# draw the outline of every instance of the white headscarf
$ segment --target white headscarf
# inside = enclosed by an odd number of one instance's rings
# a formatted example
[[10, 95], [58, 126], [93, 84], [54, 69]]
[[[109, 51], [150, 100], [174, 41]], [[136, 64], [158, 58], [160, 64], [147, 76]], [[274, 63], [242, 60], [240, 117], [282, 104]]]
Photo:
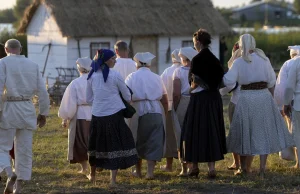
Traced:
[[253, 36], [249, 34], [243, 34], [245, 35], [241, 35], [239, 41], [239, 46], [241, 50], [242, 57], [246, 62], [250, 63], [251, 61], [251, 59], [249, 51], [251, 51], [251, 50], [257, 54], [259, 56], [265, 60], [269, 60], [268, 59], [265, 54], [261, 49], [256, 48], [256, 44], [255, 40]]
[[85, 57], [83, 58], [78, 58], [76, 62], [77, 65], [81, 68], [83, 68], [87, 70], [88, 71], [92, 70], [91, 69], [91, 65], [92, 61], [89, 57]]
[[171, 54], [173, 64], [174, 63], [181, 63], [181, 62], [180, 58], [178, 54], [179, 54], [179, 49], [175, 49]]
[[300, 55], [300, 45], [296, 45], [294, 46], [288, 46], [288, 50], [290, 50], [290, 55], [291, 55], [295, 54]]
[[146, 66], [140, 63], [144, 63], [148, 66], [152, 66], [151, 65], [152, 58], [153, 60], [156, 56], [149, 52], [146, 52], [142, 53], [136, 53], [136, 55], [134, 57], [135, 62], [136, 60], [137, 66]]
[[181, 48], [178, 55], [181, 56], [183, 56], [187, 58], [191, 61], [192, 61], [192, 60], [198, 53], [196, 50], [191, 47], [185, 47]]

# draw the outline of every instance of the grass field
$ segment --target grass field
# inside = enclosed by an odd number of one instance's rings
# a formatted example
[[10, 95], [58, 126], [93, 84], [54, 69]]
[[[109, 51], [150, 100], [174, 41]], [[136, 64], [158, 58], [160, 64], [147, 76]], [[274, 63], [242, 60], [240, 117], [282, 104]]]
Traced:
[[[257, 177], [259, 164], [258, 157], [255, 157], [253, 167], [253, 174], [246, 178], [242, 178], [233, 176], [233, 172], [225, 168], [232, 163], [231, 155], [227, 154], [225, 160], [216, 163], [216, 167], [218, 172], [218, 176], [216, 180], [209, 180], [206, 178], [207, 168], [206, 164], [200, 164], [200, 177], [196, 179], [179, 178], [175, 176], [180, 172], [180, 164], [176, 159], [173, 167], [175, 171], [171, 173], [161, 172], [158, 167], [165, 162], [163, 161], [158, 164], [155, 171], [156, 179], [148, 181], [144, 179], [133, 178], [130, 174], [130, 169], [120, 171], [117, 179], [119, 184], [117, 188], [111, 188], [107, 186], [109, 183], [109, 171], [104, 171], [97, 174], [97, 181], [96, 185], [92, 185], [84, 176], [76, 173], [78, 169], [78, 165], [70, 165], [66, 159], [67, 149], [67, 130], [60, 128], [60, 119], [57, 118], [57, 108], [52, 108], [45, 127], [36, 131], [34, 137], [34, 147], [33, 172], [32, 181], [24, 183], [24, 188], [23, 193], [39, 194], [46, 193], [52, 194], [57, 193], [300, 193], [300, 170], [289, 169], [295, 162], [289, 162], [279, 159], [278, 154], [270, 155], [268, 161], [266, 179], [262, 180]], [[227, 107], [224, 108], [226, 127], [228, 131]], [[5, 185], [5, 180], [2, 180], [0, 187], [1, 193]]]

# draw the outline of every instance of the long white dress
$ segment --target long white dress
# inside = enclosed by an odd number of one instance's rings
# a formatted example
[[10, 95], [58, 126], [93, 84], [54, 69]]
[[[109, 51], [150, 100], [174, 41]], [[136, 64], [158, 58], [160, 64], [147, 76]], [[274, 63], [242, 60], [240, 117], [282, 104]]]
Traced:
[[[233, 152], [242, 155], [260, 155], [278, 152], [293, 145], [293, 140], [283, 120], [272, 96], [268, 89], [262, 89], [260, 90], [241, 90], [240, 95], [235, 110], [228, 137], [227, 138], [227, 148], [229, 152]], [[272, 88], [275, 84], [276, 80], [275, 73], [269, 60], [264, 60], [256, 54], [251, 53], [252, 62], [248, 63], [241, 57], [235, 60], [231, 69], [225, 75], [223, 79], [225, 86], [232, 87], [237, 82], [241, 85], [245, 85], [258, 82], [265, 82], [268, 84], [268, 88]]]

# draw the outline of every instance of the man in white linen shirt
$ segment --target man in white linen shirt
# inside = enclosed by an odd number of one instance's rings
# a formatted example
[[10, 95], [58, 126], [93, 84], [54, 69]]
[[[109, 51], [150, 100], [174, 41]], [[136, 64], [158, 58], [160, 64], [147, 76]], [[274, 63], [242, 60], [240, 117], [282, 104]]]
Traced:
[[116, 63], [113, 69], [120, 73], [124, 80], [125, 80], [128, 75], [137, 70], [136, 65], [136, 64], [132, 59], [128, 57], [129, 53], [129, 49], [127, 43], [121, 40], [119, 42], [118, 40], [114, 46], [115, 52], [117, 56]]
[[[160, 161], [164, 154], [165, 148], [165, 116], [168, 111], [168, 101], [167, 92], [161, 77], [150, 70], [151, 61], [155, 56], [148, 52], [145, 53], [137, 53], [134, 58], [137, 63], [138, 70], [128, 76], [125, 82], [131, 88], [133, 93], [132, 98], [133, 105], [137, 111], [135, 115], [129, 120], [129, 126], [134, 137], [139, 158], [147, 160], [148, 165], [146, 179], [153, 179], [154, 175], [153, 173], [156, 161]], [[133, 175], [141, 178], [141, 159], [136, 166], [136, 171]]]
[[[296, 164], [293, 168], [299, 168], [299, 159], [298, 157], [300, 153], [300, 57], [296, 57], [292, 60], [288, 74], [288, 76], [284, 93], [284, 105], [283, 109], [286, 116], [290, 117], [292, 116], [291, 120], [292, 120], [292, 133], [295, 145], [297, 149], [296, 160]], [[291, 105], [293, 99], [293, 105], [292, 107]], [[298, 50], [298, 54], [300, 54], [299, 52]], [[299, 45], [298, 48], [300, 49]], [[293, 110], [292, 109], [293, 106]]]
[[181, 60], [179, 56], [178, 57], [179, 51], [179, 49], [175, 49], [172, 53], [171, 55], [173, 64], [169, 67], [165, 69], [161, 76], [162, 79], [166, 88], [168, 96], [168, 113], [166, 117], [166, 151], [165, 156], [167, 161], [166, 165], [161, 166], [161, 170], [169, 172], [172, 172], [172, 167], [173, 159], [174, 157], [178, 157], [177, 152], [177, 148], [176, 139], [173, 127], [171, 112], [173, 108], [173, 74], [176, 68], [181, 67]]
[[[32, 145], [33, 131], [37, 129], [37, 124], [42, 128], [46, 122], [46, 115], [48, 115], [50, 102], [46, 87], [41, 75], [38, 65], [27, 59], [24, 55], [20, 55], [22, 46], [19, 41], [15, 39], [9, 39], [5, 45], [5, 50], [8, 56], [0, 60], [0, 93], [2, 94], [2, 98], [0, 98], [1, 109], [0, 126], [0, 172], [5, 171], [8, 177], [6, 187], [4, 193], [20, 193], [22, 180], [31, 180], [32, 166]], [[12, 171], [10, 160], [9, 151], [13, 145], [15, 139], [15, 168], [16, 176]], [[39, 96], [39, 114], [36, 118], [36, 110], [31, 100], [34, 95]], [[15, 184], [15, 189], [13, 192], [13, 187]], [[6, 90], [5, 94], [2, 93]]]

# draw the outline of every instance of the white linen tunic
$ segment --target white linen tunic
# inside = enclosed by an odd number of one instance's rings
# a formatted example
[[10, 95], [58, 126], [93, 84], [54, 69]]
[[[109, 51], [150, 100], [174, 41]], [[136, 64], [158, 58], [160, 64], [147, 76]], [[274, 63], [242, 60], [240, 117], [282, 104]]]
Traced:
[[274, 94], [274, 98], [277, 104], [279, 109], [282, 110], [284, 103], [284, 94], [287, 82], [288, 74], [289, 71], [291, 66], [292, 65], [294, 60], [293, 59], [289, 59], [291, 60], [286, 61], [282, 66], [278, 75], [278, 76], [275, 87]]
[[91, 120], [92, 115], [91, 112], [91, 106], [87, 103], [86, 99], [86, 95], [87, 79], [88, 74], [83, 74], [78, 78], [77, 78], [70, 83], [66, 89], [66, 90], [62, 99], [60, 107], [58, 112], [58, 116], [62, 118], [67, 120], [71, 120], [76, 115], [76, 119], [80, 119]]
[[[10, 160], [9, 151], [12, 147], [12, 146], [15, 141], [15, 153], [16, 157], [15, 164], [15, 171], [17, 175], [17, 180], [31, 180], [32, 160], [32, 131], [37, 128], [37, 120], [35, 108], [31, 100], [34, 95], [38, 95], [39, 99], [39, 113], [42, 115], [48, 115], [50, 102], [45, 83], [43, 80], [37, 64], [31, 61], [22, 55], [10, 55], [0, 60], [0, 94], [2, 94], [2, 98], [0, 98], [0, 109], [2, 112], [0, 119], [0, 173], [4, 169], [10, 166]], [[15, 97], [15, 99], [19, 98], [30, 99], [26, 101], [5, 101], [6, 97], [12, 98]]]
[[127, 88], [123, 78], [118, 72], [113, 69], [110, 69], [108, 77], [105, 83], [101, 69], [94, 73], [87, 82], [86, 99], [87, 103], [92, 104], [92, 115], [99, 117], [107, 116], [112, 115], [116, 113], [125, 108], [125, 106], [120, 96], [120, 91], [125, 101], [130, 101], [131, 95], [129, 89]]
[[168, 109], [169, 111], [172, 110], [173, 102], [173, 74], [175, 70], [181, 66], [181, 64], [174, 64], [166, 69], [165, 69], [161, 76], [162, 79], [164, 84], [167, 91], [168, 99]]
[[128, 77], [127, 76], [133, 72], [135, 72], [137, 69], [135, 61], [134, 61], [130, 58], [117, 58], [116, 61], [116, 63], [113, 69], [120, 73], [124, 80]]
[[288, 75], [284, 97], [284, 105], [290, 105], [290, 104], [294, 97], [294, 101], [293, 108], [295, 111], [300, 111], [300, 57], [298, 57], [294, 59], [293, 58], [293, 62], [289, 70]]
[[[30, 99], [35, 95], [39, 95], [39, 113], [42, 115], [48, 115], [50, 102], [47, 90], [37, 64], [31, 61], [22, 55], [10, 55], [0, 60], [0, 94], [3, 94], [4, 88], [5, 87], [6, 92], [4, 95], [4, 99], [6, 96], [11, 97], [22, 97]], [[1, 107], [2, 113], [0, 121], [0, 128], [7, 129], [26, 129], [35, 130], [37, 127], [36, 111], [33, 103], [29, 101], [7, 102], [4, 100], [3, 107]], [[2, 100], [0, 97], [0, 104], [2, 104]]]
[[141, 67], [135, 72], [129, 75], [126, 79], [126, 84], [131, 88], [133, 92], [132, 98], [132, 102], [139, 101], [139, 105], [137, 113], [141, 116], [148, 113], [155, 113], [164, 114], [163, 110], [161, 109], [161, 105], [160, 101], [163, 95], [167, 93], [166, 89], [162, 80], [160, 76], [152, 72], [149, 68], [145, 67]]
[[224, 75], [223, 80], [225, 85], [230, 88], [231, 87], [233, 88], [237, 82], [241, 85], [246, 85], [251, 83], [260, 82], [267, 82], [268, 84], [268, 88], [272, 88], [275, 84], [276, 80], [276, 76], [272, 66], [269, 60], [261, 60], [261, 59], [257, 54], [253, 53], [251, 55], [252, 62], [248, 63], [242, 58], [241, 57], [235, 60], [230, 70]]
[[178, 79], [180, 79], [181, 85], [181, 95], [189, 96], [190, 94], [189, 95], [190, 86], [188, 78], [188, 74], [189, 74], [190, 67], [181, 67], [177, 69], [174, 72], [173, 76], [173, 80]]

